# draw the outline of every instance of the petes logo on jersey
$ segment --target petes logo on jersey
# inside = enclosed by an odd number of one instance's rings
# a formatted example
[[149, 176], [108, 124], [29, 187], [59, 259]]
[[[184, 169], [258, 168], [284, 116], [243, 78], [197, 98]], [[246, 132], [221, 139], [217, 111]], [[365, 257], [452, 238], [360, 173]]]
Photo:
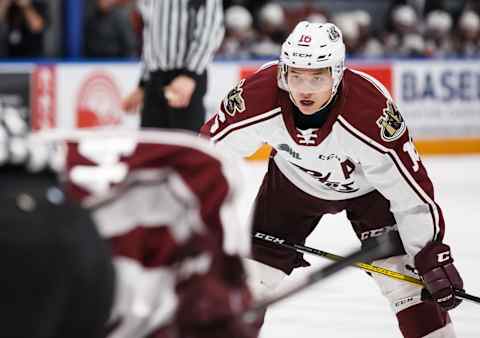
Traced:
[[246, 79], [242, 79], [234, 88], [230, 90], [226, 97], [224, 98], [223, 103], [224, 109], [226, 113], [233, 117], [236, 113], [240, 113], [244, 112], [246, 108], [244, 98], [242, 97], [243, 91], [242, 87]]
[[391, 100], [387, 100], [387, 107], [383, 109], [383, 114], [376, 122], [380, 130], [381, 138], [385, 141], [390, 142], [395, 140], [401, 137], [401, 135], [405, 132], [406, 128], [405, 122], [398, 109], [395, 105]]

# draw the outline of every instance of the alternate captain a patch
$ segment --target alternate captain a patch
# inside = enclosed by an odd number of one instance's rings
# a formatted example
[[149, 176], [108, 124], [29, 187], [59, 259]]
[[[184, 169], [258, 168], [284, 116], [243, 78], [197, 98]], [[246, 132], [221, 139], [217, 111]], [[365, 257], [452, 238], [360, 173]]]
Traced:
[[385, 141], [390, 142], [400, 138], [406, 129], [406, 124], [397, 107], [391, 100], [387, 100], [387, 106], [383, 110], [383, 114], [376, 122], [380, 130], [381, 138]]
[[237, 113], [244, 112], [246, 108], [244, 98], [242, 97], [243, 91], [242, 87], [246, 79], [242, 79], [234, 88], [230, 90], [226, 97], [224, 98], [223, 103], [224, 109], [226, 113], [233, 117]]

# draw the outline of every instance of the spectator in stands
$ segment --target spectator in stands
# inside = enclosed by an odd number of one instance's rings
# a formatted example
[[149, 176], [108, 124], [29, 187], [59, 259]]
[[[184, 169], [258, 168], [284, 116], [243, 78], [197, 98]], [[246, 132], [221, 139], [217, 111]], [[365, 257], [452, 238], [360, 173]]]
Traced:
[[271, 1], [272, 0], [223, 0], [223, 6], [224, 8], [228, 8], [234, 5], [236, 5], [241, 6], [245, 8], [253, 15], [259, 11], [265, 4]]
[[369, 13], [363, 10], [358, 10], [354, 11], [341, 13], [335, 16], [333, 20], [343, 33], [344, 42], [346, 46], [347, 53], [351, 56], [357, 57], [372, 56], [376, 57], [383, 56], [383, 48], [378, 40], [373, 37], [370, 31], [370, 26], [371, 18]]
[[253, 55], [257, 57], [271, 57], [277, 55], [280, 51], [281, 45], [288, 34], [285, 15], [284, 11], [281, 5], [271, 2], [262, 7], [258, 13], [258, 36], [252, 47]]
[[4, 32], [5, 53], [7, 57], [14, 58], [21, 58], [42, 57], [44, 54], [44, 34], [48, 25], [48, 7], [47, 2], [39, 0], [2, 0], [0, 3], [0, 31]]
[[4, 3], [0, 2], [0, 17], [2, 18], [0, 22], [0, 58], [5, 58], [8, 56], [7, 35], [7, 28], [4, 22]]
[[480, 12], [480, 2], [477, 0], [465, 0], [464, 11], [468, 11], [470, 10], [476, 12], [478, 15]]
[[[448, 6], [446, 4], [446, 0], [391, 0], [387, 15], [389, 19], [397, 7], [401, 6], [406, 5], [412, 8], [419, 17], [425, 17], [429, 13], [434, 10], [446, 10]], [[387, 29], [390, 30], [393, 28], [391, 21], [387, 21]], [[455, 2], [463, 4], [464, 0], [456, 0]]]
[[406, 57], [421, 58], [426, 56], [426, 48], [424, 39], [422, 35], [418, 33], [411, 33], [413, 34], [408, 34], [404, 36], [403, 42], [400, 49], [396, 52], [395, 56]]
[[[318, 19], [323, 20], [319, 15], [323, 16], [326, 20], [326, 22], [332, 21], [332, 16], [328, 10], [324, 7], [320, 5], [318, 1], [312, 0], [303, 0], [305, 1], [298, 2], [296, 6], [290, 6], [284, 8], [286, 13], [286, 19], [289, 29], [293, 29], [296, 24], [301, 21], [317, 22]], [[313, 16], [314, 20], [310, 20], [311, 16]]]
[[251, 57], [251, 52], [250, 48], [255, 36], [253, 28], [253, 19], [251, 14], [244, 6], [235, 5], [228, 8], [225, 12], [225, 24], [226, 32], [225, 37], [217, 53], [218, 56], [225, 58], [245, 59]]
[[425, 38], [426, 48], [426, 54], [431, 57], [443, 57], [451, 55], [453, 51], [453, 47], [450, 35], [450, 33], [452, 26], [452, 19], [449, 13], [442, 10], [434, 10], [427, 15], [426, 20]]
[[333, 17], [333, 22], [339, 27], [343, 34], [343, 38], [346, 49], [347, 54], [350, 56], [354, 56], [357, 54], [357, 50], [359, 43], [359, 26], [350, 12], [345, 12], [337, 15]]
[[391, 19], [393, 30], [384, 34], [383, 41], [387, 55], [400, 56], [423, 56], [425, 47], [423, 38], [420, 34], [418, 23], [418, 16], [413, 7], [406, 5], [402, 5], [397, 7], [393, 10]]
[[468, 57], [480, 55], [480, 18], [478, 14], [472, 11], [466, 11], [460, 16], [458, 23], [456, 38], [454, 40], [456, 53], [460, 56], [468, 56]]
[[325, 15], [321, 13], [317, 13], [315, 12], [310, 14], [304, 19], [309, 22], [323, 24], [327, 22], [329, 22], [328, 21]]
[[[386, 56], [401, 57], [447, 57], [455, 53], [459, 56], [472, 56], [478, 53], [477, 21], [476, 17], [480, 12], [480, 4], [473, 0], [459, 0], [454, 2], [443, 0], [391, 0], [388, 12], [388, 21], [384, 31], [372, 31], [372, 19], [367, 11], [354, 9], [353, 3], [350, 11], [342, 13], [335, 13], [337, 18], [343, 18], [337, 23], [344, 30], [348, 53], [357, 57], [382, 57]], [[277, 32], [271, 30], [272, 26], [288, 27], [291, 21], [306, 20], [310, 22], [321, 23], [334, 20], [327, 11], [321, 9], [313, 0], [307, 0], [283, 8], [279, 5], [269, 2], [262, 7], [257, 3], [246, 0], [230, 0], [223, 3], [230, 4], [243, 4], [248, 11], [252, 8], [259, 8], [258, 13], [254, 13], [254, 30], [248, 30], [249, 40], [242, 46], [227, 27], [227, 36], [220, 52], [221, 56], [231, 58], [244, 58], [249, 55], [253, 57], [268, 57], [278, 49], [276, 41]], [[463, 26], [452, 32], [453, 23], [461, 21], [460, 17], [461, 11], [470, 13], [463, 19]], [[232, 20], [230, 25], [232, 29], [250, 21], [250, 18], [242, 21], [238, 18]], [[257, 35], [252, 48], [248, 47], [251, 37]], [[250, 17], [247, 13], [243, 18]], [[453, 41], [453, 35], [458, 38]], [[480, 20], [478, 24], [480, 31]]]
[[100, 58], [133, 57], [137, 54], [136, 38], [128, 12], [126, 8], [117, 4], [115, 0], [97, 0], [96, 7], [93, 13], [89, 17], [86, 22], [85, 29], [85, 40], [84, 53], [86, 57]]
[[384, 52], [382, 44], [374, 35], [372, 31], [371, 24], [371, 14], [364, 10], [356, 10], [352, 12], [352, 16], [353, 20], [357, 23], [359, 35], [358, 41], [357, 52], [357, 56], [366, 57], [382, 57]]

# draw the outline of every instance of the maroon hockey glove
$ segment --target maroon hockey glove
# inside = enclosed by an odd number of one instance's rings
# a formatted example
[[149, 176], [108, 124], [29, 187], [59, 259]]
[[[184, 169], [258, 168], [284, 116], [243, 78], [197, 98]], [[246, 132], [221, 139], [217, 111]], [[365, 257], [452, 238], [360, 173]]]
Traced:
[[463, 288], [463, 281], [453, 263], [449, 246], [445, 244], [437, 242], [429, 242], [415, 257], [415, 266], [423, 280], [426, 288], [429, 292], [434, 300], [445, 310], [449, 310], [454, 308], [460, 304], [461, 300], [455, 297], [454, 290]]
[[198, 275], [190, 279], [182, 285], [177, 288], [178, 297], [177, 322], [181, 337], [198, 338], [257, 338], [261, 324], [255, 322], [253, 323], [243, 321], [241, 317], [243, 312], [251, 306], [253, 299], [249, 290], [243, 282], [239, 285], [221, 278], [211, 273], [210, 274]]

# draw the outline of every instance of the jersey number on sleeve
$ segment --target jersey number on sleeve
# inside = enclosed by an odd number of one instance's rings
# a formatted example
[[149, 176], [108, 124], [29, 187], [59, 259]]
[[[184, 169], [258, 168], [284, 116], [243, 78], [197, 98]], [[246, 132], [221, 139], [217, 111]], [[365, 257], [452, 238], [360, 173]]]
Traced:
[[412, 139], [409, 139], [403, 146], [403, 151], [407, 153], [409, 156], [413, 164], [413, 169], [416, 173], [419, 169], [419, 166], [420, 158], [418, 153], [412, 141]]

